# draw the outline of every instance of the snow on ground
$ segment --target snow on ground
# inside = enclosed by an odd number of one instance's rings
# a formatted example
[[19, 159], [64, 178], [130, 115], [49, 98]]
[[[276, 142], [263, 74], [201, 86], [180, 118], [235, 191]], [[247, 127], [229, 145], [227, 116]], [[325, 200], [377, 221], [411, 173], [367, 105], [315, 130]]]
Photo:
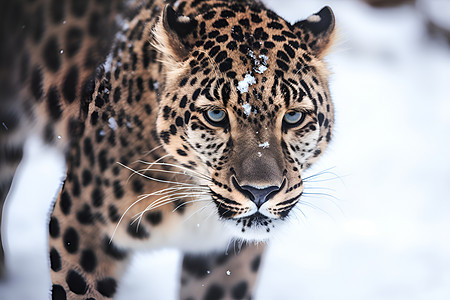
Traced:
[[[324, 157], [309, 174], [314, 174], [330, 167], [333, 174], [328, 173], [309, 179], [303, 200], [316, 207], [301, 206], [292, 218], [292, 225], [273, 241], [267, 254], [255, 300], [329, 300], [443, 300], [450, 299], [450, 134], [450, 49], [438, 41], [427, 39], [420, 15], [410, 7], [375, 10], [354, 1], [324, 1], [272, 0], [265, 3], [292, 22], [307, 17], [327, 3], [334, 8], [342, 41], [328, 60], [333, 71], [331, 89], [336, 105], [336, 122], [335, 139]], [[28, 153], [7, 204], [4, 230], [8, 243], [10, 279], [0, 283], [0, 299], [26, 300], [31, 299], [42, 300], [48, 297], [49, 279], [45, 235], [50, 203], [62, 174], [62, 157], [34, 142], [29, 144]], [[169, 300], [176, 299], [176, 275], [180, 256], [176, 251], [167, 250], [154, 254], [140, 254], [136, 256], [122, 285], [117, 299], [148, 299]]]

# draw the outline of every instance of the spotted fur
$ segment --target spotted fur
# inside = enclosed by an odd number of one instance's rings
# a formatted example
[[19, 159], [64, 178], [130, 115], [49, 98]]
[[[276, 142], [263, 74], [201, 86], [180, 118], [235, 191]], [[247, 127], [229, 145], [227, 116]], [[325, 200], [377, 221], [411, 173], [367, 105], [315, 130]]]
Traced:
[[[326, 7], [306, 20], [290, 24], [259, 2], [248, 0], [223, 1], [216, 0], [172, 1], [167, 4], [160, 0], [131, 3], [118, 1], [7, 1], [1, 34], [2, 40], [9, 41], [0, 54], [1, 78], [7, 88], [0, 90], [0, 154], [0, 202], [5, 199], [13, 175], [22, 155], [22, 146], [30, 127], [48, 143], [60, 148], [67, 156], [67, 177], [55, 203], [49, 223], [49, 252], [52, 282], [52, 299], [112, 299], [131, 254], [137, 250], [174, 246], [185, 252], [181, 280], [180, 299], [250, 299], [264, 248], [263, 244], [284, 224], [303, 193], [302, 174], [324, 151], [332, 136], [333, 108], [328, 87], [328, 72], [323, 59], [332, 43], [334, 32], [334, 17], [330, 8]], [[223, 255], [232, 239], [246, 242], [239, 253]]]

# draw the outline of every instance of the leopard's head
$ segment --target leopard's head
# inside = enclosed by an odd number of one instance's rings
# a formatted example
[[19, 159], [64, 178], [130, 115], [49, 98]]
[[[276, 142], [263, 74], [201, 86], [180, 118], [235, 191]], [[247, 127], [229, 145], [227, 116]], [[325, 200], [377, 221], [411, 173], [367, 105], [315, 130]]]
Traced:
[[305, 20], [291, 24], [279, 17], [275, 13], [260, 6], [245, 6], [239, 2], [225, 1], [215, 1], [216, 5], [204, 6], [202, 15], [191, 15], [188, 7], [178, 13], [170, 6], [166, 6], [158, 23], [154, 28], [155, 46], [159, 54], [165, 79], [160, 97], [160, 111], [157, 121], [157, 130], [164, 148], [183, 166], [194, 171], [201, 184], [207, 185], [219, 219], [223, 221], [235, 236], [248, 240], [263, 240], [269, 237], [275, 228], [281, 225], [302, 196], [303, 189], [302, 174], [324, 151], [331, 138], [333, 122], [333, 108], [328, 87], [328, 71], [322, 59], [333, 41], [335, 22], [331, 8], [327, 7]]

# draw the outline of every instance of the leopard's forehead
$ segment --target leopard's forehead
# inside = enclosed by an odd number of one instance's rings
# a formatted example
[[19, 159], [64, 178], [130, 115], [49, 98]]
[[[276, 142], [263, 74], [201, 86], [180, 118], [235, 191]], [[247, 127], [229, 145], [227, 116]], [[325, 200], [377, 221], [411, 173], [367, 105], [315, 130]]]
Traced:
[[[256, 5], [246, 6], [240, 3], [219, 2], [212, 5], [205, 5], [195, 17], [198, 25], [194, 33], [194, 40], [189, 60], [190, 74], [210, 79], [202, 81], [205, 88], [202, 92], [210, 101], [220, 100], [226, 106], [235, 111], [240, 120], [246, 120], [257, 125], [272, 119], [279, 110], [286, 109], [292, 106], [294, 101], [300, 102], [307, 96], [308, 100], [314, 96], [308, 95], [312, 85], [319, 85], [320, 77], [316, 69], [317, 60], [307, 52], [309, 36], [293, 26], [273, 12]], [[182, 13], [189, 15], [190, 9], [186, 7]], [[306, 105], [312, 105], [311, 101], [305, 101]], [[216, 91], [217, 97], [213, 96]]]
[[[238, 4], [222, 4], [222, 6], [214, 6], [194, 18], [198, 21], [198, 26], [194, 34], [195, 41], [194, 50], [202, 51], [215, 61], [220, 72], [230, 79], [242, 80], [247, 73], [262, 73], [266, 70], [263, 66], [270, 60], [273, 65], [265, 76], [283, 77], [293, 72], [297, 72], [312, 59], [306, 52], [307, 45], [300, 42], [301, 32], [296, 30], [286, 21], [273, 12], [256, 6], [245, 6]], [[309, 40], [308, 36], [302, 37], [305, 42]]]

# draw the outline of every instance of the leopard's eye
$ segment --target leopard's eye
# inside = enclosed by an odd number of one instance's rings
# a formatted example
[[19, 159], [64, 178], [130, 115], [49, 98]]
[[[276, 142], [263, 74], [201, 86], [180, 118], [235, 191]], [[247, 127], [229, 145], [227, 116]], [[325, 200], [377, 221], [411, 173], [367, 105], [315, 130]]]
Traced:
[[206, 120], [211, 124], [215, 126], [223, 126], [225, 123], [227, 119], [227, 113], [222, 109], [213, 109], [206, 111], [204, 114]]
[[286, 113], [283, 119], [283, 121], [287, 126], [292, 127], [300, 125], [303, 121], [305, 116], [303, 113], [296, 111], [290, 111]]

